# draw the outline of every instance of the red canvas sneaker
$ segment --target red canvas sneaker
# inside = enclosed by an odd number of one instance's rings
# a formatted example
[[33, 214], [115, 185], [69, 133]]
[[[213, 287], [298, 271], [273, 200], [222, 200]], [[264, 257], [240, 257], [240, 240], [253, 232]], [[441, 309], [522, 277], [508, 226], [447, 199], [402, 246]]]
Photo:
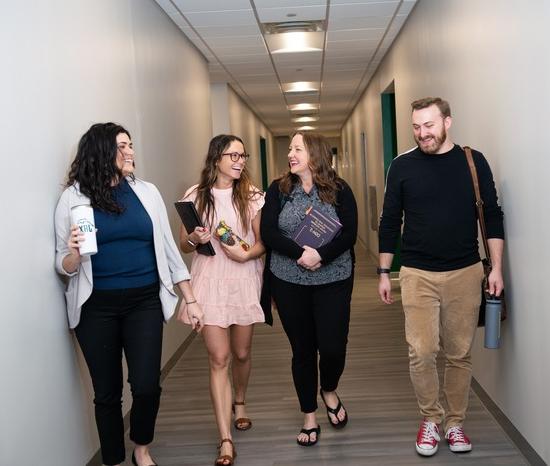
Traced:
[[419, 455], [426, 456], [432, 456], [437, 452], [438, 448], [438, 444], [440, 440], [439, 430], [437, 426], [434, 422], [423, 420], [418, 431], [416, 442], [416, 450]]
[[465, 435], [462, 426], [455, 426], [448, 429], [445, 436], [449, 447], [452, 452], [468, 452], [472, 450], [472, 445], [470, 439]]

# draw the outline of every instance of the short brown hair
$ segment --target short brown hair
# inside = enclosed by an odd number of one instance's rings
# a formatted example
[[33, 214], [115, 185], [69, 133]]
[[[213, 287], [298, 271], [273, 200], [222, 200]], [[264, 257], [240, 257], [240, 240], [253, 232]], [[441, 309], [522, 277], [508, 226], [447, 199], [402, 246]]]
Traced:
[[439, 97], [424, 97], [426, 98], [419, 99], [412, 102], [411, 105], [412, 111], [419, 110], [435, 105], [437, 106], [441, 113], [444, 119], [451, 116], [451, 112], [449, 103]]

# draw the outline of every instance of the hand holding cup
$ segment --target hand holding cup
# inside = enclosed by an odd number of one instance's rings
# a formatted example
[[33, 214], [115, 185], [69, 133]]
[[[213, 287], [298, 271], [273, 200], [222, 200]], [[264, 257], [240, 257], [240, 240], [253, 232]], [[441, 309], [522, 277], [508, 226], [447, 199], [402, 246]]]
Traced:
[[85, 240], [85, 236], [82, 233], [77, 225], [71, 225], [70, 235], [67, 244], [69, 250], [71, 255], [79, 257], [80, 255], [80, 247], [81, 243]]

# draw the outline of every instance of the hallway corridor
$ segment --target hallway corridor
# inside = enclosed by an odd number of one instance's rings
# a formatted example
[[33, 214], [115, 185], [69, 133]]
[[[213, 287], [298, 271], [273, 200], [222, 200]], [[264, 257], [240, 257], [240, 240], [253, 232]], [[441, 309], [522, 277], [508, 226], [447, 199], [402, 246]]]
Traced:
[[[291, 379], [289, 345], [277, 319], [273, 328], [263, 325], [257, 327], [253, 347], [253, 367], [247, 401], [254, 428], [246, 432], [233, 431], [237, 454], [236, 466], [304, 466], [323, 465], [346, 466], [381, 465], [524, 465], [528, 463], [474, 393], [470, 393], [470, 406], [465, 426], [474, 446], [471, 454], [457, 455], [450, 452], [443, 441], [435, 458], [422, 458], [415, 453], [414, 444], [419, 418], [416, 402], [408, 374], [408, 363], [399, 293], [396, 291], [396, 303], [391, 306], [381, 305], [377, 295], [377, 281], [373, 264], [362, 251], [358, 250], [347, 365], [338, 391], [350, 414], [350, 422], [344, 431], [330, 429], [321, 400], [318, 415], [322, 431], [319, 444], [311, 448], [301, 448], [294, 442], [302, 421]], [[208, 389], [208, 366], [203, 342], [196, 338], [164, 381], [156, 437], [152, 451], [159, 464], [199, 466], [214, 464], [218, 439]]]

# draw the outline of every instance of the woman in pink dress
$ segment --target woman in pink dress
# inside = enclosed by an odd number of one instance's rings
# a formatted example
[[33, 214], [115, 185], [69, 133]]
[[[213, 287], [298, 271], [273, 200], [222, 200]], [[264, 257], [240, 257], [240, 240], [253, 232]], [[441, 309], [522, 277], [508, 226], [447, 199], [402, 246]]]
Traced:
[[[194, 294], [204, 313], [204, 328], [202, 332], [209, 358], [210, 372], [210, 391], [220, 436], [219, 455], [215, 464], [222, 466], [232, 465], [236, 455], [231, 436], [231, 410], [235, 412], [234, 426], [240, 430], [247, 430], [253, 425], [245, 412], [245, 398], [251, 367], [250, 353], [254, 323], [264, 322], [264, 315], [259, 302], [263, 267], [260, 258], [265, 251], [259, 235], [260, 221], [260, 210], [264, 203], [264, 194], [251, 184], [246, 166], [247, 157], [242, 139], [232, 135], [218, 135], [211, 140], [199, 184], [192, 187], [186, 192], [183, 200], [193, 201], [205, 228], [198, 227], [188, 235], [183, 227], [180, 234], [180, 247], [184, 253], [193, 252], [191, 271], [191, 284]], [[215, 232], [217, 224], [222, 220], [251, 247], [246, 251], [234, 236], [235, 241], [232, 246], [221, 242]], [[209, 242], [213, 244], [216, 254], [212, 257], [195, 253], [196, 245]], [[177, 318], [185, 323], [190, 324], [186, 313], [182, 309]], [[233, 379], [234, 403], [229, 373], [230, 365]]]

